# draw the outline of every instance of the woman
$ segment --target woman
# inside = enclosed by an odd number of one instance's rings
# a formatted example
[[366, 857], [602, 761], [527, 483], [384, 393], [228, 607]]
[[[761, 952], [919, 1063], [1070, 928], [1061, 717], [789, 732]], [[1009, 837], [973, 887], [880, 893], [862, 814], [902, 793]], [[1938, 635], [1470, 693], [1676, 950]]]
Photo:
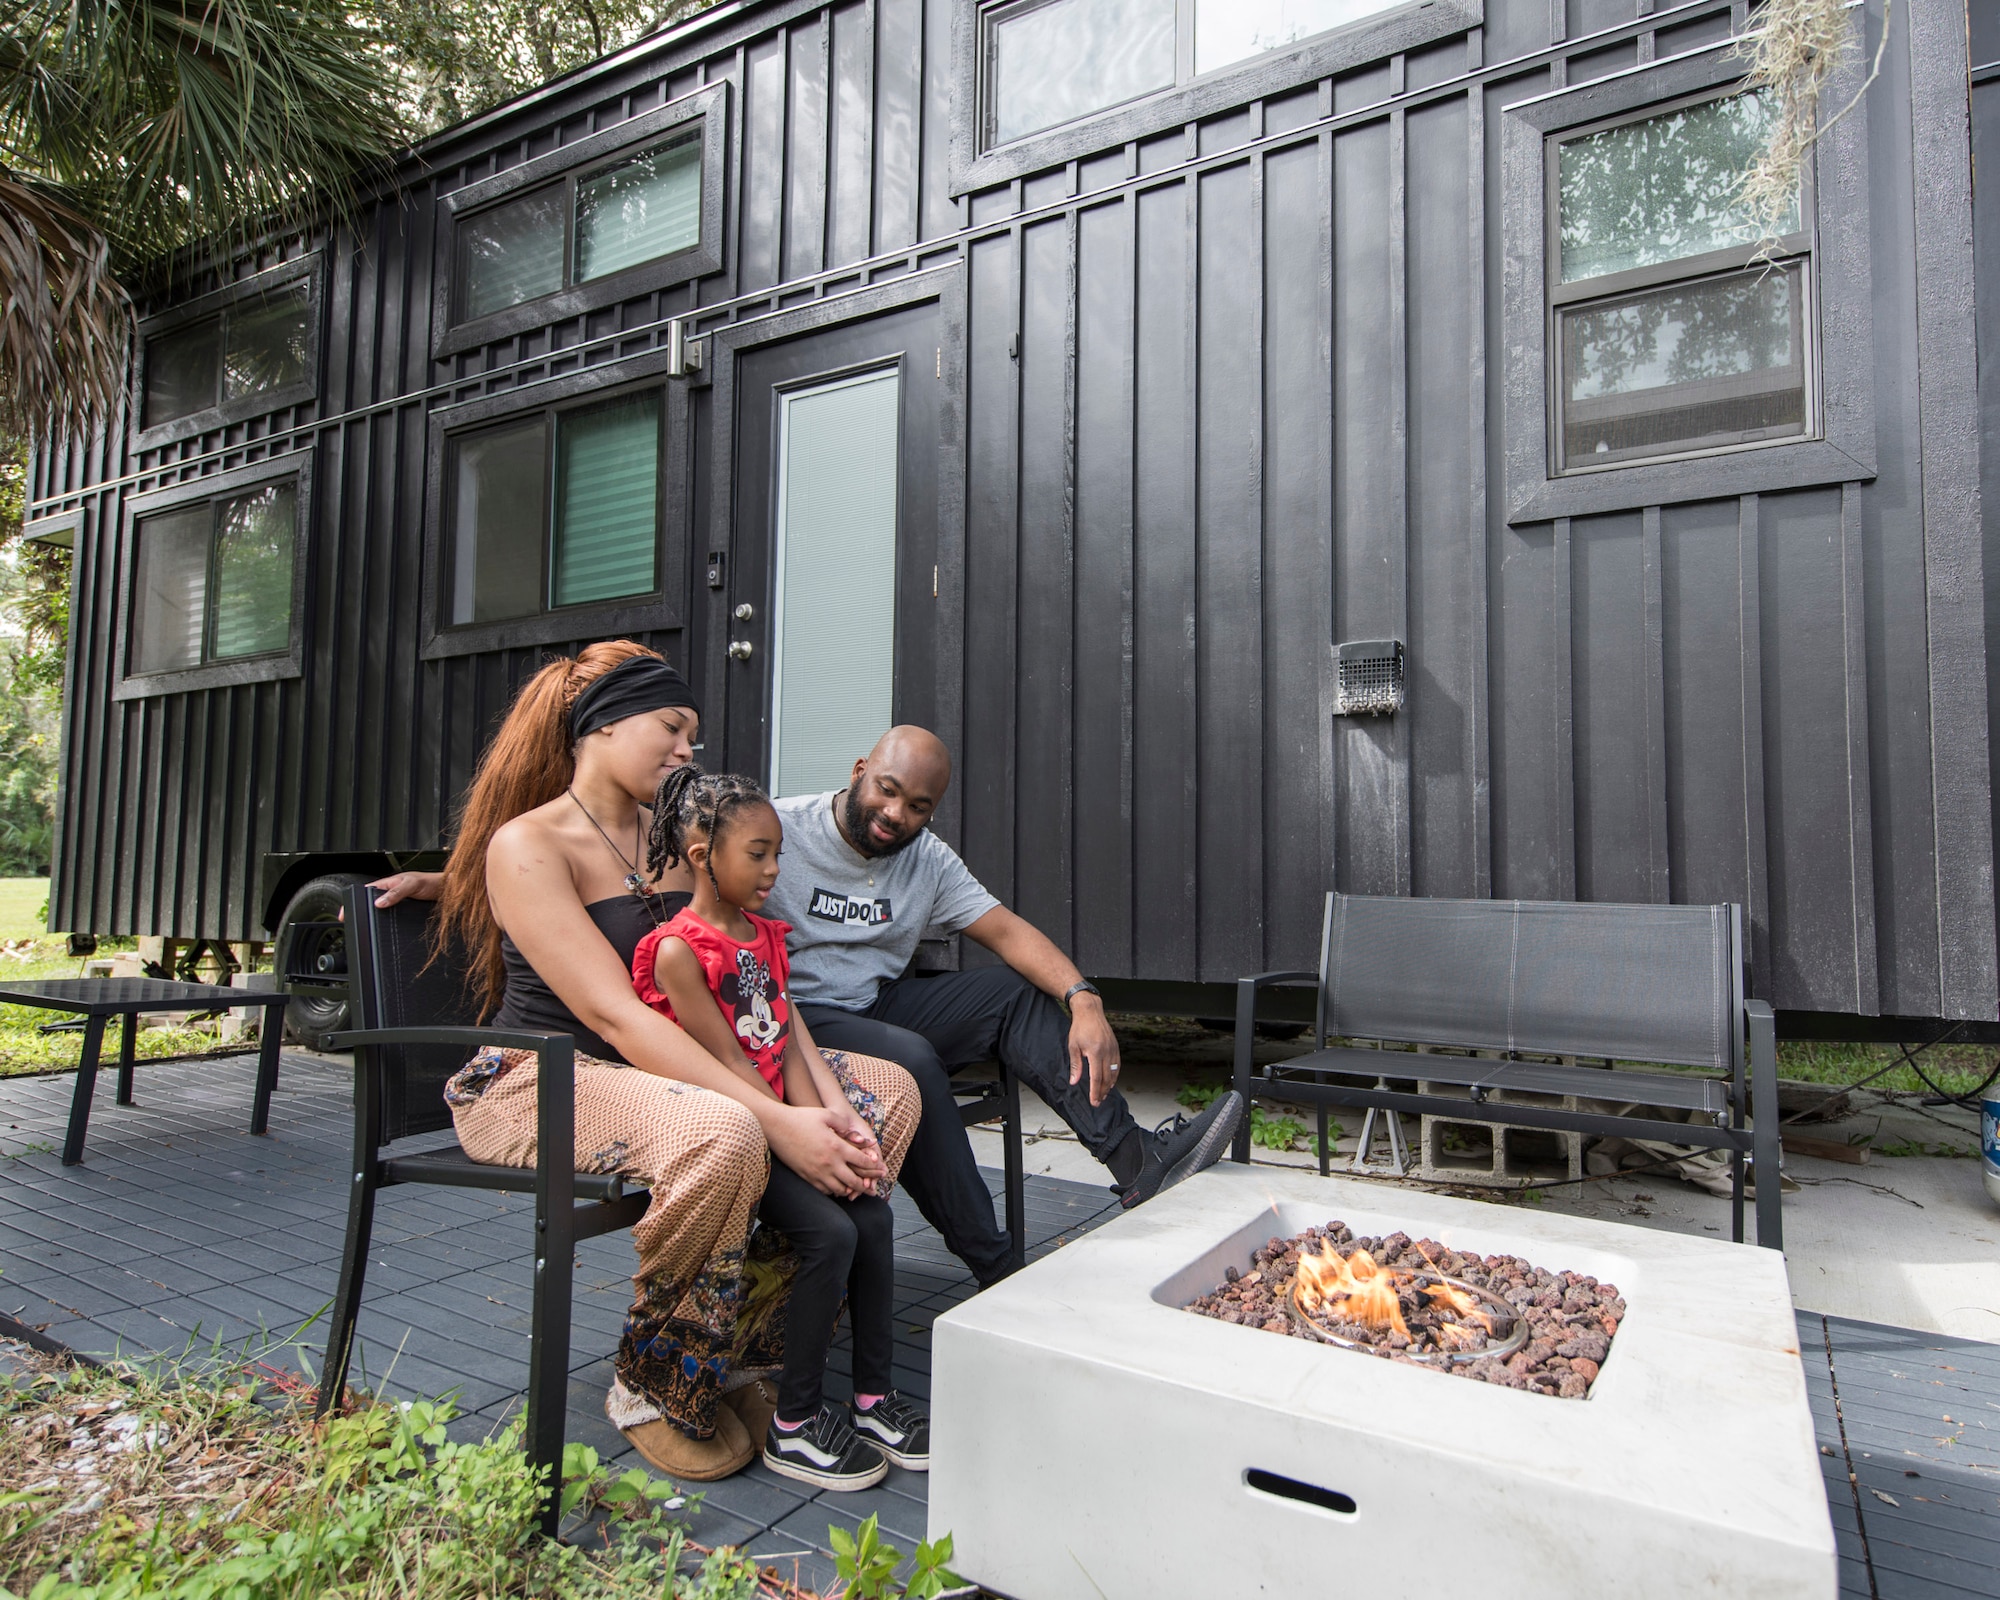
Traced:
[[[869, 1098], [879, 1145], [850, 1136], [850, 1119], [762, 1096], [636, 996], [629, 969], [639, 939], [687, 903], [686, 867], [648, 883], [642, 865], [648, 802], [666, 771], [689, 760], [700, 713], [687, 683], [652, 650], [619, 640], [549, 664], [525, 685], [477, 768], [444, 876], [440, 926], [471, 950], [482, 1004], [494, 1026], [570, 1033], [575, 1039], [576, 1162], [579, 1170], [625, 1173], [651, 1189], [651, 1204], [633, 1234], [640, 1261], [606, 1412], [646, 1460], [674, 1477], [705, 1481], [735, 1472], [753, 1456], [772, 1397], [747, 1381], [775, 1366], [779, 1260], [746, 1261], [749, 1234], [772, 1152], [825, 1194], [853, 1197], [893, 1174], [917, 1122], [917, 1095], [906, 1073], [891, 1064], [850, 1056], [856, 1079]], [[472, 1159], [517, 1167], [534, 1163], [536, 1063], [532, 1052], [479, 1051], [446, 1089], [460, 1141]], [[751, 1280], [764, 1284], [758, 1316], [746, 1315]]]

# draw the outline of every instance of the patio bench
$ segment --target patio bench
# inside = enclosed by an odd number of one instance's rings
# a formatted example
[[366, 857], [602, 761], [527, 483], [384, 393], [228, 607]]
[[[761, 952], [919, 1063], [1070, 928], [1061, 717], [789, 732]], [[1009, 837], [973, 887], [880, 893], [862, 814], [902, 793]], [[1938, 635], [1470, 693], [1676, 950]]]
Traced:
[[[1756, 1177], [1757, 1243], [1782, 1249], [1774, 1016], [1767, 1003], [1747, 997], [1740, 908], [1733, 905], [1683, 906], [1356, 896], [1334, 892], [1326, 897], [1319, 972], [1268, 971], [1238, 981], [1233, 1085], [1248, 1098], [1255, 1092], [1316, 1105], [1321, 1126], [1320, 1167], [1327, 1171], [1326, 1106], [1338, 1105], [1683, 1144], [1729, 1151], [1732, 1177], [1732, 1238], [1743, 1241], [1746, 1162]], [[1259, 995], [1275, 986], [1316, 987], [1313, 1052], [1256, 1069], [1252, 1054]], [[1687, 1113], [1687, 1122], [1565, 1106], [1567, 1098]], [[1699, 1068], [1698, 1072], [1634, 1071], [1613, 1062]], [[1250, 1160], [1248, 1122], [1232, 1150], [1236, 1161]]]

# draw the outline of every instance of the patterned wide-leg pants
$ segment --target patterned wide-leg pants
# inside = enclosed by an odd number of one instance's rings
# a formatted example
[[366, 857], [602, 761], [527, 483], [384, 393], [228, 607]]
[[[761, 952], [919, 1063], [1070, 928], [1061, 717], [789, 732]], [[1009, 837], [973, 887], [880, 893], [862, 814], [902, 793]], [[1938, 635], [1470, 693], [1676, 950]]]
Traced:
[[[575, 1163], [578, 1171], [621, 1174], [650, 1189], [651, 1203], [632, 1233], [639, 1263], [606, 1411], [621, 1428], [664, 1417], [694, 1438], [712, 1437], [718, 1397], [740, 1380], [782, 1364], [783, 1311], [792, 1266], [782, 1238], [762, 1229], [753, 1242], [750, 1231], [768, 1172], [768, 1153], [757, 1118], [728, 1096], [643, 1071], [579, 1055], [575, 1062]], [[478, 1052], [445, 1089], [462, 1147], [477, 1162], [526, 1167], [535, 1164], [537, 1062], [532, 1052], [489, 1050]], [[920, 1106], [914, 1082], [898, 1065], [868, 1057], [827, 1051], [827, 1060], [858, 1114], [875, 1130], [893, 1181], [916, 1128]]]

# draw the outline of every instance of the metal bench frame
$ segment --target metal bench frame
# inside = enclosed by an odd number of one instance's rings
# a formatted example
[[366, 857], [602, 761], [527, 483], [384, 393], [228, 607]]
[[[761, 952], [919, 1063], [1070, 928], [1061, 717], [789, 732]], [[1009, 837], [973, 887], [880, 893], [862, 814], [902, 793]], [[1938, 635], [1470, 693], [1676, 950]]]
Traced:
[[[1746, 1165], [1766, 1179], [1756, 1185], [1757, 1242], [1781, 1250], [1782, 1228], [1774, 1018], [1768, 1003], [1747, 997], [1740, 907], [1614, 907], [1593, 903], [1458, 901], [1349, 896], [1327, 894], [1319, 972], [1272, 971], [1241, 978], [1236, 988], [1234, 1087], [1248, 1099], [1254, 1094], [1314, 1104], [1319, 1115], [1321, 1172], [1327, 1172], [1326, 1108], [1331, 1105], [1460, 1117], [1473, 1121], [1616, 1136], [1728, 1150], [1732, 1173], [1732, 1238], [1743, 1242]], [[1719, 997], [1705, 1022], [1720, 1043], [1712, 1060], [1695, 1060], [1692, 1053], [1635, 1054], [1630, 1037], [1616, 1039], [1535, 1027], [1513, 1028], [1512, 995], [1474, 994], [1489, 1010], [1502, 1003], [1510, 1024], [1483, 1039], [1445, 1021], [1384, 1034], [1349, 1027], [1337, 995], [1346, 988], [1345, 940], [1335, 938], [1347, 909], [1362, 908], [1377, 930], [1407, 924], [1421, 935], [1427, 908], [1442, 907], [1475, 930], [1460, 949], [1427, 951], [1442, 963], [1471, 948], [1496, 953], [1494, 941], [1514, 938], [1522, 911], [1547, 920], [1573, 907], [1600, 924], [1606, 914], [1651, 914], [1652, 924], [1665, 925], [1671, 913], [1708, 913], [1724, 969]], [[1313, 1053], [1257, 1069], [1252, 1057], [1259, 996], [1266, 988], [1309, 985], [1316, 989]], [[1683, 1123], [1493, 1099], [1495, 1090], [1557, 1095], [1689, 1111], [1698, 1119]], [[1636, 981], [1646, 976], [1606, 950], [1579, 929], [1561, 940], [1555, 959], [1611, 980]], [[1712, 1066], [1716, 1074], [1638, 1072], [1610, 1067], [1611, 1058]], [[1687, 931], [1660, 925], [1659, 935], [1690, 953], [1695, 919], [1683, 915]], [[1522, 1054], [1604, 1058], [1606, 1066], [1556, 1064], [1518, 1059]], [[1462, 1093], [1416, 1093], [1390, 1087], [1392, 1079], [1448, 1085]], [[1251, 1159], [1247, 1119], [1231, 1152], [1238, 1163]], [[1476, 1056], [1408, 1052], [1422, 1046], [1487, 1051]], [[1510, 986], [1518, 963], [1518, 938], [1505, 961]], [[1375, 1048], [1328, 1042], [1330, 1038], [1371, 1038]]]

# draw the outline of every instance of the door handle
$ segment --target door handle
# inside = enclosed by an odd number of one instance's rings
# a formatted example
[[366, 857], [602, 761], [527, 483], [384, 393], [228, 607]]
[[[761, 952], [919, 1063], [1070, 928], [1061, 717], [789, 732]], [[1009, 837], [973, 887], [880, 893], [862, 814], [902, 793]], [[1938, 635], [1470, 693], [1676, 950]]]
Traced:
[[745, 661], [749, 660], [753, 653], [753, 644], [747, 640], [737, 640], [731, 642], [728, 647], [727, 654], [734, 660]]

